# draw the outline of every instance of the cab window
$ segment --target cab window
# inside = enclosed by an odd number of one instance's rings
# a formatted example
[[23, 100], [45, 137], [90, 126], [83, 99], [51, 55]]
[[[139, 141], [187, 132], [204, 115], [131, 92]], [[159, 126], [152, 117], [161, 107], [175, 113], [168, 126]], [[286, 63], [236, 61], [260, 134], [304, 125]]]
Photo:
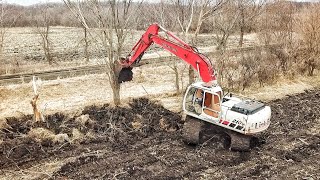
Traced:
[[187, 111], [192, 112], [199, 115], [200, 114], [202, 113], [202, 109], [203, 99], [204, 94], [203, 90], [199, 89], [192, 87], [194, 88], [190, 88], [187, 94], [185, 101], [185, 107]]
[[219, 116], [219, 114], [221, 110], [220, 103], [220, 92], [216, 93], [213, 93], [205, 92], [204, 102], [203, 111], [206, 115], [213, 116], [211, 117], [218, 118]]

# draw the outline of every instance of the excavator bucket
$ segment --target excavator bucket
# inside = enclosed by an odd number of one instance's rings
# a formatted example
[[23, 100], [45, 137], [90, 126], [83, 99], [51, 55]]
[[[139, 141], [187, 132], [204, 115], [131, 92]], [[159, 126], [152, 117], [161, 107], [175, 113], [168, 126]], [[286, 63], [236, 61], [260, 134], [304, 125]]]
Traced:
[[126, 67], [122, 68], [119, 74], [118, 79], [118, 83], [126, 82], [127, 81], [131, 81], [133, 77], [132, 67]]

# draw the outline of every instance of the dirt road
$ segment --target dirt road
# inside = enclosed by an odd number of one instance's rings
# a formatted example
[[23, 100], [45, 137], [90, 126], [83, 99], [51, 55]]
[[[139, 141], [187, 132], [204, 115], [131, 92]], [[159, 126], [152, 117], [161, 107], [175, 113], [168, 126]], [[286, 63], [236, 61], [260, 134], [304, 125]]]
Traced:
[[117, 108], [107, 105], [100, 107], [91, 106], [84, 109], [81, 114], [73, 115], [55, 114], [47, 117], [47, 123], [41, 123], [33, 124], [31, 115], [21, 119], [7, 118], [7, 123], [2, 126], [1, 134], [0, 163], [0, 178], [5, 179], [10, 178], [67, 179], [86, 179], [90, 178], [101, 179], [202, 179], [318, 179], [320, 175], [320, 103], [320, 90], [312, 90], [304, 93], [268, 102], [272, 109], [272, 124], [266, 132], [260, 135], [253, 145], [251, 152], [234, 152], [224, 148], [223, 136], [210, 133], [210, 129], [206, 129], [203, 133], [200, 145], [195, 147], [184, 144], [180, 135], [183, 124], [180, 114], [172, 112], [155, 103], [143, 98], [133, 100], [126, 106]]

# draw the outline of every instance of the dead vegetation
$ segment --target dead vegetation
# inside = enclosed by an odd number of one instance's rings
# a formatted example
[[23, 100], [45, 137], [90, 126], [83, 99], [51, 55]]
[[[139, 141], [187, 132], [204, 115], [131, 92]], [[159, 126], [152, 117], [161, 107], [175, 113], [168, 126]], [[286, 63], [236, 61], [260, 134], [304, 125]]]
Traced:
[[[146, 99], [134, 99], [127, 107], [113, 107], [107, 104], [101, 107], [93, 106], [87, 107], [79, 117], [68, 117], [61, 113], [57, 113], [52, 115], [46, 116], [46, 122], [38, 122], [34, 123], [31, 116], [26, 116], [20, 119], [12, 118], [8, 118], [1, 124], [1, 137], [4, 141], [1, 151], [1, 168], [11, 167], [15, 164], [25, 163], [36, 160], [39, 157], [45, 156], [51, 153], [57, 153], [69, 148], [74, 148], [76, 144], [86, 144], [94, 142], [104, 143], [114, 148], [119, 147], [123, 148], [138, 141], [142, 138], [147, 137], [158, 131], [176, 131], [180, 129], [182, 124], [181, 118], [178, 114], [173, 113], [159, 105]], [[134, 125], [132, 122], [138, 122], [139, 126]]]
[[[293, 179], [314, 178], [319, 177], [319, 164], [320, 136], [318, 128], [320, 116], [318, 99], [320, 98], [320, 90], [310, 90], [303, 93], [289, 96], [283, 99], [278, 99], [269, 103], [273, 110], [273, 117], [271, 127], [257, 138], [250, 153], [231, 152], [223, 147], [223, 136], [212, 134], [209, 126], [202, 134], [201, 145], [194, 147], [185, 145], [180, 136], [180, 130], [183, 124], [181, 116], [166, 109], [157, 103], [144, 98], [132, 100], [127, 106], [115, 107], [108, 104], [101, 106], [90, 106], [84, 109], [79, 115], [73, 116], [57, 113], [46, 117], [47, 123], [32, 123], [32, 116], [27, 116], [20, 119], [12, 118], [6, 118], [6, 124], [1, 129], [1, 142], [0, 166], [4, 175], [13, 175], [8, 177], [25, 177], [29, 174], [35, 174], [34, 178], [73, 178], [82, 179], [95, 178], [110, 179], [114, 178], [123, 179], [136, 179], [179, 178], [197, 179], [201, 178], [214, 179], [235, 179], [254, 178], [261, 179], [270, 178], [281, 179], [286, 178]], [[45, 171], [37, 168], [38, 173], [34, 172], [23, 175], [19, 172], [26, 172], [37, 167], [38, 162], [42, 167], [51, 167]]]

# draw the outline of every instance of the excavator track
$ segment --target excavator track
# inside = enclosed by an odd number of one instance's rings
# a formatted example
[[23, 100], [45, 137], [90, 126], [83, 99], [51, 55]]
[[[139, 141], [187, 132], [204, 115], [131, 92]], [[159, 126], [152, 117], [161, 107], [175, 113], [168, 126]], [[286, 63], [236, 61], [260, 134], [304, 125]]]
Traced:
[[200, 133], [203, 125], [203, 122], [202, 121], [195, 118], [187, 115], [185, 121], [182, 134], [183, 138], [185, 143], [193, 145], [195, 145], [199, 144], [200, 137]]
[[190, 116], [186, 116], [185, 125], [184, 123], [183, 132], [183, 137], [184, 141], [188, 144], [195, 145], [199, 144], [200, 138], [200, 132], [206, 133], [210, 133], [226, 135], [225, 138], [224, 146], [228, 149], [236, 151], [249, 151], [250, 149], [250, 144], [252, 137], [253, 136], [241, 134], [221, 127], [201, 120]]
[[231, 131], [227, 131], [229, 132], [225, 132], [230, 136], [231, 141], [230, 144], [230, 148], [231, 150], [240, 151], [249, 151], [250, 149], [250, 144], [252, 137], [253, 136], [247, 135], [246, 135]]
[[212, 124], [208, 123], [205, 122], [191, 116], [186, 116], [186, 119], [183, 128], [182, 134], [184, 142], [191, 145], [195, 145], [199, 144], [200, 138], [200, 133], [202, 129], [205, 124], [210, 126], [211, 131], [215, 131], [213, 132], [215, 133], [222, 134], [220, 133], [227, 134], [230, 138], [230, 145], [228, 146], [230, 150], [239, 151], [249, 151], [250, 149], [250, 143], [252, 136], [248, 135], [241, 134]]

